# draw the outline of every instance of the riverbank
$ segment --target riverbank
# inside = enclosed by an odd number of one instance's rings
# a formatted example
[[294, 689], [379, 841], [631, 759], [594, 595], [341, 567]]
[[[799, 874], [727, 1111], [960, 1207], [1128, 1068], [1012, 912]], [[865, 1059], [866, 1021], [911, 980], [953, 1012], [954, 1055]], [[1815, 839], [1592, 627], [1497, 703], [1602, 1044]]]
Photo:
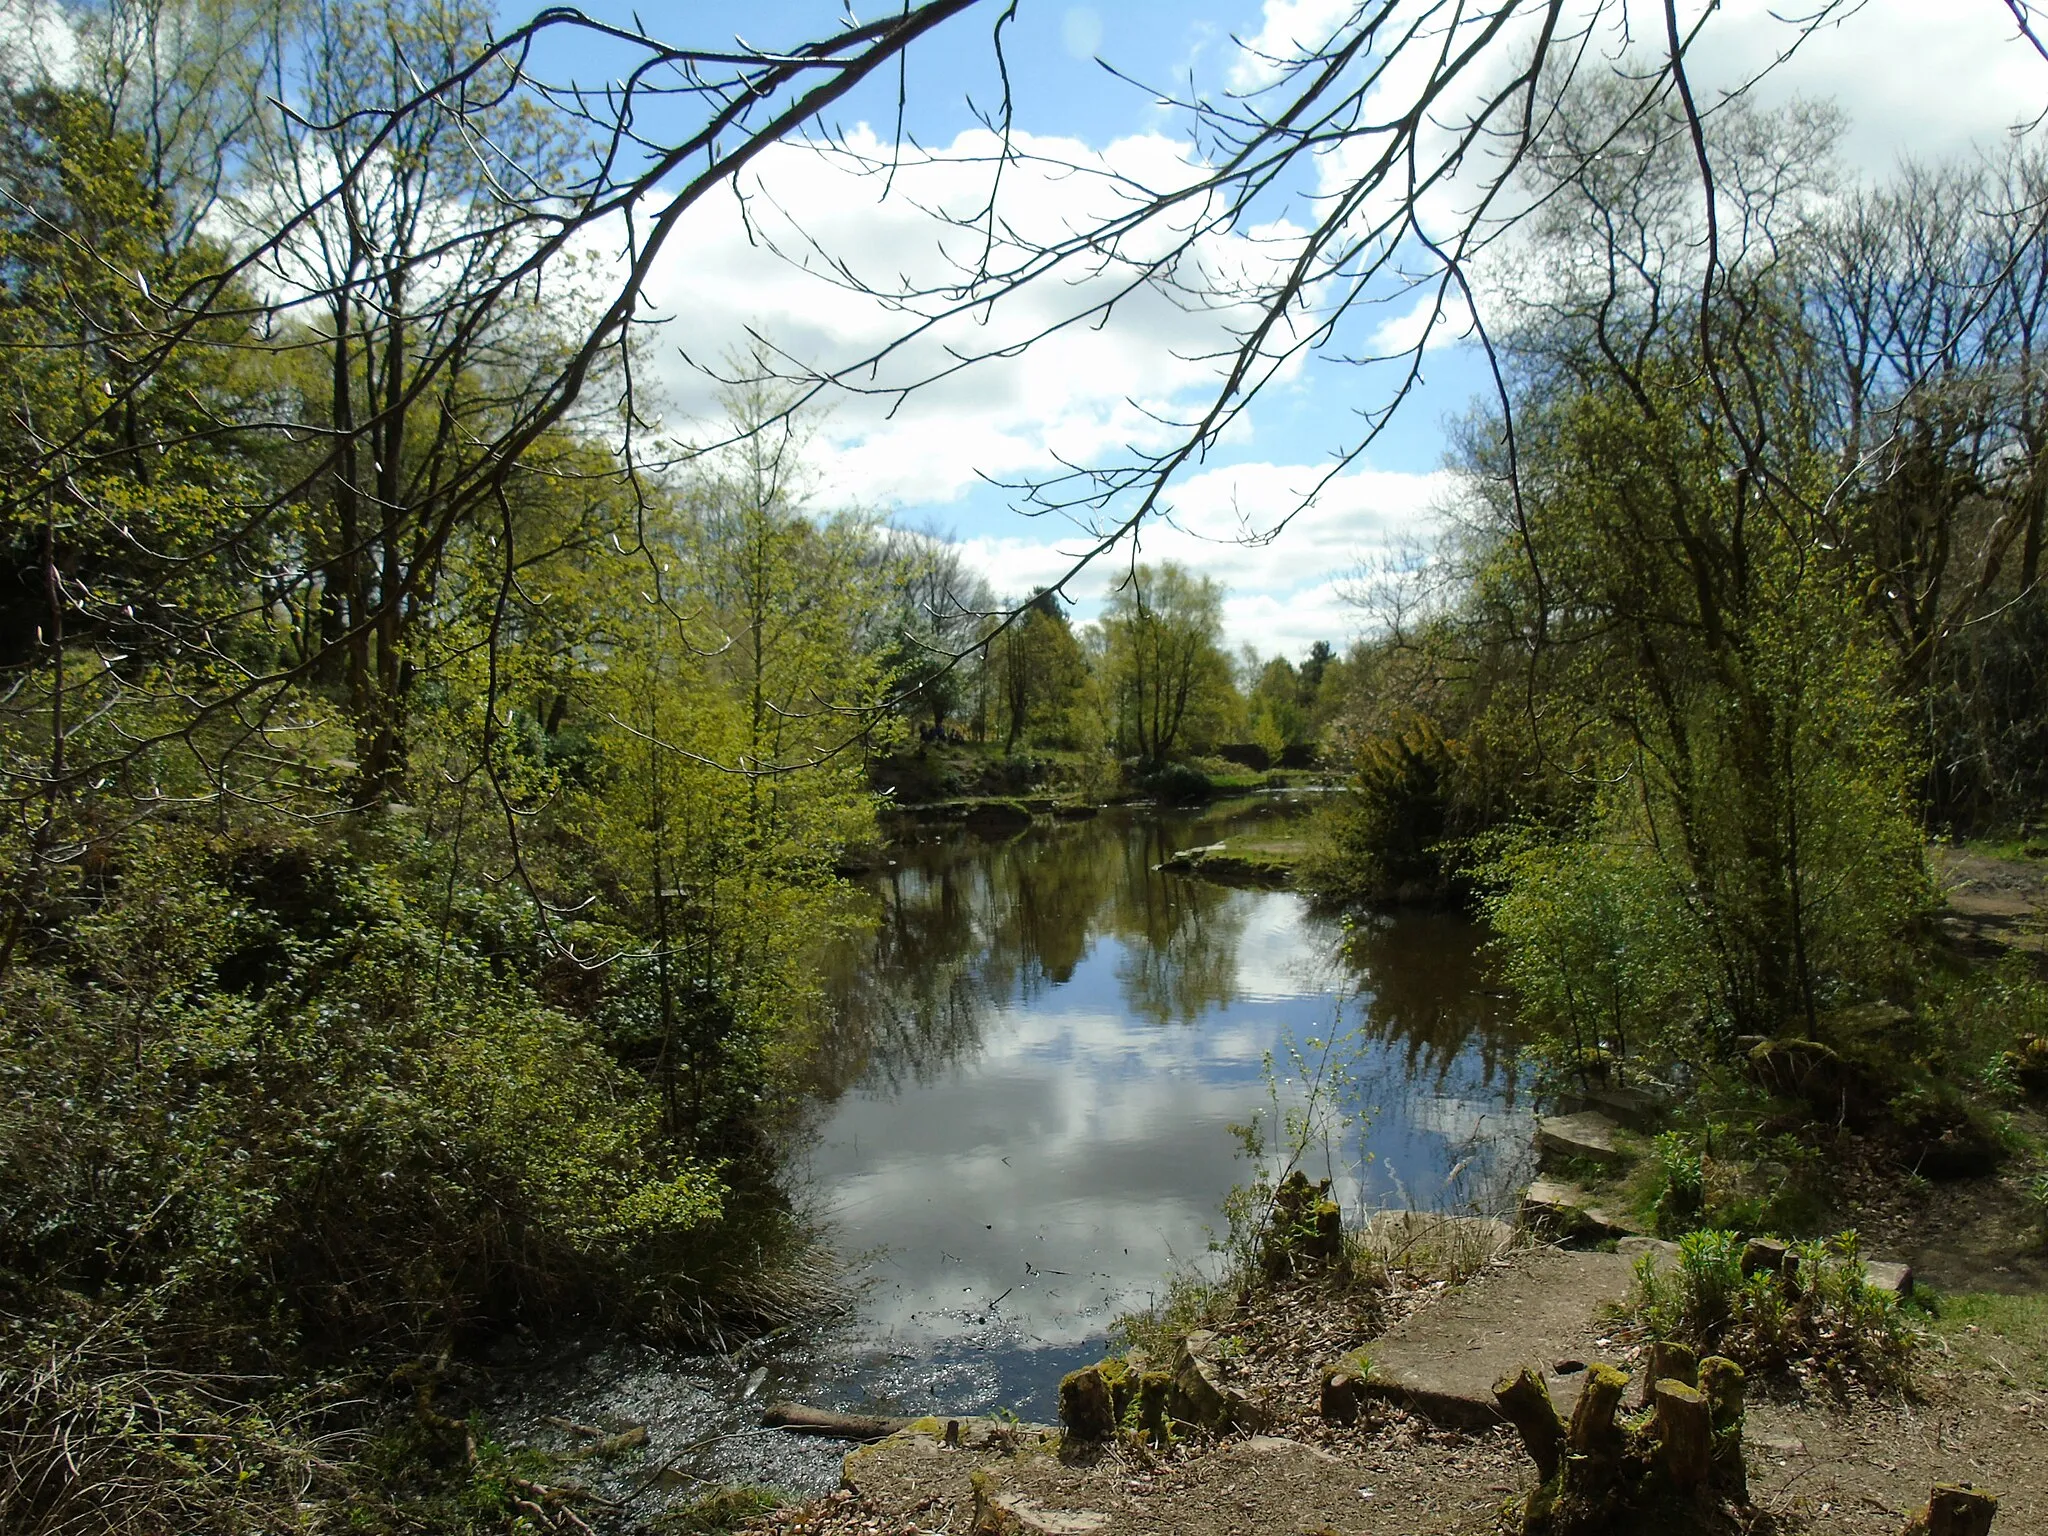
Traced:
[[[957, 1531], [1186, 1533], [1193, 1536], [1302, 1531], [1492, 1536], [1538, 1480], [1515, 1432], [1504, 1423], [1473, 1423], [1456, 1403], [1426, 1396], [1369, 1402], [1349, 1420], [1331, 1409], [1326, 1373], [1340, 1361], [1394, 1349], [1404, 1334], [1492, 1379], [1508, 1376], [1540, 1344], [1553, 1387], [1586, 1375], [1581, 1362], [1607, 1362], [1640, 1374], [1646, 1351], [1614, 1332], [1599, 1304], [1617, 1298], [1629, 1270], [1627, 1259], [1527, 1245], [1497, 1256], [1460, 1284], [1396, 1273], [1385, 1287], [1346, 1293], [1307, 1284], [1267, 1293], [1217, 1321], [1229, 1346], [1227, 1383], [1251, 1405], [1257, 1424], [1161, 1449], [1128, 1439], [1097, 1447], [1027, 1428], [950, 1447], [938, 1421], [848, 1455], [841, 1493], [756, 1520], [743, 1528], [820, 1536]], [[1752, 1381], [1744, 1434], [1749, 1514], [1705, 1519], [1696, 1528], [1895, 1536], [1936, 1482], [1972, 1481], [2000, 1496], [1999, 1531], [2048, 1530], [2048, 1304], [1958, 1297], [1922, 1323], [1926, 1340], [1910, 1392], [1881, 1397], [1771, 1376]], [[1654, 1521], [1642, 1531], [1682, 1528]]]

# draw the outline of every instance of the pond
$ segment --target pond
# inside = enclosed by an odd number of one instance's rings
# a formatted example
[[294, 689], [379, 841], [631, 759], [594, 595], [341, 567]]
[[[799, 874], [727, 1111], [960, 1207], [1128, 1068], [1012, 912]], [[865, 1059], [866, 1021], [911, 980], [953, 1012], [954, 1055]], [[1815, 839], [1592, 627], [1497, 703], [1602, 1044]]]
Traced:
[[695, 1445], [675, 1465], [690, 1474], [813, 1489], [832, 1486], [843, 1446], [747, 1429], [763, 1403], [787, 1396], [820, 1406], [1052, 1418], [1058, 1376], [1101, 1355], [1113, 1318], [1152, 1299], [1174, 1267], [1204, 1263], [1226, 1192], [1251, 1175], [1232, 1127], [1302, 1100], [1307, 1088], [1289, 1044], [1308, 1050], [1309, 1075], [1347, 1120], [1306, 1159], [1352, 1208], [1503, 1209], [1528, 1168], [1529, 1113], [1516, 1081], [1516, 1043], [1482, 979], [1473, 924], [1441, 913], [1337, 918], [1290, 892], [1227, 888], [1156, 868], [1179, 849], [1288, 832], [1310, 797], [1265, 796], [1186, 811], [1129, 808], [990, 834], [952, 825], [910, 830], [866, 883], [877, 905], [877, 927], [838, 956], [827, 979], [837, 1024], [790, 1151], [794, 1188], [859, 1278], [847, 1317], [738, 1364], [614, 1350], [561, 1382], [554, 1417], [602, 1416], [648, 1424], [657, 1455]]

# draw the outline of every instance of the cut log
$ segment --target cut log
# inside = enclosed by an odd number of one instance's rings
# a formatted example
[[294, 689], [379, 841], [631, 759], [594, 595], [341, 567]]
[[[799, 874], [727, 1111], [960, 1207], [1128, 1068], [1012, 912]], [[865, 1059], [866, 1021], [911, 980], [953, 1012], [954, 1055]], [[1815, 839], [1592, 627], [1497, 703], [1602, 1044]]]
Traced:
[[1705, 1397], [1696, 1389], [1674, 1379], [1657, 1380], [1652, 1390], [1654, 1433], [1659, 1444], [1658, 1457], [1671, 1484], [1682, 1492], [1692, 1492], [1706, 1483], [1713, 1461], [1713, 1436], [1711, 1414]]
[[1646, 1365], [1645, 1405], [1648, 1405], [1651, 1390], [1657, 1382], [1668, 1379], [1677, 1380], [1690, 1387], [1699, 1387], [1699, 1364], [1695, 1352], [1685, 1344], [1669, 1341], [1659, 1341], [1650, 1345]]
[[1495, 1385], [1494, 1393], [1503, 1414], [1516, 1429], [1524, 1447], [1537, 1467], [1540, 1482], [1547, 1482], [1559, 1472], [1565, 1424], [1557, 1413], [1541, 1374], [1525, 1366], [1515, 1377], [1504, 1379]]
[[1112, 1389], [1100, 1365], [1085, 1367], [1069, 1374], [1060, 1382], [1058, 1392], [1059, 1416], [1063, 1427], [1078, 1440], [1094, 1442], [1109, 1438], [1117, 1427], [1117, 1416]]
[[854, 1414], [814, 1408], [791, 1402], [781, 1402], [772, 1405], [764, 1412], [760, 1421], [762, 1427], [782, 1428], [798, 1433], [853, 1440], [868, 1441], [885, 1438], [917, 1422], [913, 1418]]

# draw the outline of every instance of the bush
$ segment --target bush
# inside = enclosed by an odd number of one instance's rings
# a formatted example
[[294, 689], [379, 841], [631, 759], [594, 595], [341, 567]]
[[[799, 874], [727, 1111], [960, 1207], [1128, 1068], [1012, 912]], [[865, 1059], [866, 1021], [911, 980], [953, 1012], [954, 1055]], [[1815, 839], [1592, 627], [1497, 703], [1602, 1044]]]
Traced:
[[9, 1093], [0, 1103], [0, 1155], [11, 1175], [0, 1195], [0, 1263], [22, 1286], [107, 1300], [152, 1293], [186, 1319], [265, 1319], [267, 1337], [346, 1343], [421, 1341], [543, 1314], [626, 1312], [685, 1331], [750, 1255], [715, 1253], [731, 1193], [720, 1171], [663, 1130], [660, 1102], [644, 1078], [619, 1064], [585, 1022], [543, 1002], [525, 972], [536, 950], [515, 907], [454, 923], [413, 896], [403, 871], [287, 846], [239, 845], [163, 828], [135, 846], [68, 944], [0, 980]]
[[1465, 764], [1432, 720], [1418, 719], [1368, 740], [1358, 751], [1346, 791], [1327, 816], [1328, 851], [1311, 872], [1311, 882], [1327, 900], [1443, 904], [1463, 899], [1468, 892], [1459, 865], [1463, 850], [1454, 843], [1460, 825], [1453, 801]]
[[1700, 1355], [1721, 1354], [1752, 1370], [1783, 1370], [1807, 1361], [1832, 1375], [1860, 1380], [1871, 1387], [1900, 1387], [1906, 1382], [1919, 1337], [1890, 1294], [1869, 1285], [1855, 1232], [1793, 1246], [1783, 1275], [1763, 1269], [1743, 1274], [1744, 1239], [1737, 1233], [1704, 1229], [1681, 1237], [1676, 1264], [1664, 1269], [1652, 1254], [1638, 1260], [1627, 1313], [1649, 1341], [1680, 1342]]
[[1214, 787], [1208, 775], [1192, 765], [1175, 763], [1156, 768], [1139, 776], [1135, 784], [1141, 793], [1168, 804], [1197, 804], [1211, 797]]

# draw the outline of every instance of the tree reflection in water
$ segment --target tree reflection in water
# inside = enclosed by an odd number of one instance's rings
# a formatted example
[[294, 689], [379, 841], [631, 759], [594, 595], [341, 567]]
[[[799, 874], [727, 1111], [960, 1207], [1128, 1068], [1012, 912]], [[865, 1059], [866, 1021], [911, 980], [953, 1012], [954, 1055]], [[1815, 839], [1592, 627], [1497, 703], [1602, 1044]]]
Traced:
[[1129, 809], [994, 837], [958, 827], [926, 828], [890, 851], [896, 863], [864, 882], [876, 904], [876, 927], [842, 948], [824, 979], [835, 1019], [792, 1150], [792, 1176], [841, 1249], [874, 1254], [854, 1331], [877, 1351], [866, 1390], [882, 1390], [900, 1371], [946, 1370], [948, 1403], [979, 1412], [1017, 1382], [1048, 1381], [1099, 1350], [1110, 1318], [1147, 1298], [1175, 1265], [1201, 1256], [1227, 1190], [1247, 1176], [1229, 1129], [1268, 1101], [1261, 1059], [1295, 1040], [1357, 1025], [1346, 1070], [1374, 1115], [1339, 1160], [1348, 1195], [1367, 1202], [1457, 1206], [1480, 1199], [1527, 1155], [1527, 1113], [1515, 1108], [1514, 1055], [1481, 985], [1475, 928], [1453, 917], [1403, 916], [1346, 923], [1285, 892], [1232, 890], [1157, 870], [1174, 851], [1221, 840], [1242, 843], [1303, 808], [1270, 799], [1185, 811]]
[[[1311, 809], [1305, 801], [1267, 798], [1186, 811], [1116, 811], [1087, 822], [1040, 822], [1022, 831], [993, 835], [955, 826], [920, 828], [892, 851], [894, 865], [866, 882], [878, 905], [878, 927], [841, 947], [830, 972], [835, 1021], [815, 1068], [812, 1093], [825, 1105], [855, 1086], [886, 1094], [933, 1081], [978, 1054], [992, 1013], [1031, 1003], [1068, 982], [1105, 935], [1118, 941], [1117, 980], [1125, 1013], [1159, 1026], [1192, 1023], [1246, 995], [1246, 925], [1267, 898], [1157, 870], [1177, 850], [1257, 834]], [[1495, 1109], [1514, 1108], [1517, 1042], [1483, 980], [1477, 929], [1461, 916], [1435, 913], [1368, 914], [1353, 918], [1317, 912], [1292, 897], [1287, 917], [1315, 936], [1313, 968], [1291, 979], [1290, 991], [1359, 1000], [1352, 1012], [1367, 1048], [1353, 1069], [1377, 1116], [1434, 1121], [1440, 1135], [1475, 1097]], [[1491, 1123], [1475, 1120], [1466, 1138], [1486, 1136]]]

